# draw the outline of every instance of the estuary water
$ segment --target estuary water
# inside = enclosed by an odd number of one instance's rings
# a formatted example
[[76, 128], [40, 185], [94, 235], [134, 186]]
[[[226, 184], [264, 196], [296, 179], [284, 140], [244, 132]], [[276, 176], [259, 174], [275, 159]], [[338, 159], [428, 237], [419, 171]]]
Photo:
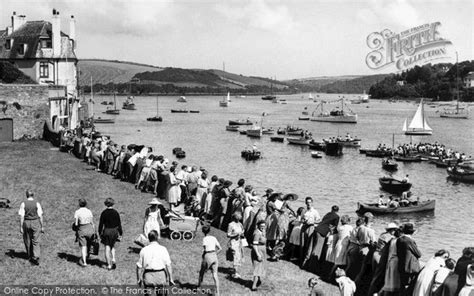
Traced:
[[[412, 142], [441, 142], [449, 148], [474, 156], [474, 119], [444, 119], [439, 117], [438, 108], [425, 105], [425, 112], [429, 125], [434, 129], [433, 136], [411, 137], [403, 135], [402, 128], [404, 120], [413, 116], [418, 106], [415, 102], [401, 102], [391, 103], [387, 101], [373, 100], [366, 104], [348, 104], [349, 108], [358, 114], [358, 124], [338, 124], [297, 120], [304, 108], [313, 111], [317, 104], [301, 94], [278, 97], [286, 100], [288, 104], [276, 104], [256, 97], [234, 98], [227, 108], [219, 107], [220, 96], [187, 96], [188, 103], [177, 103], [178, 96], [159, 96], [158, 101], [158, 111], [164, 122], [148, 122], [145, 118], [157, 115], [157, 97], [135, 97], [136, 111], [122, 110], [120, 115], [114, 117], [117, 123], [97, 125], [97, 129], [120, 144], [142, 144], [153, 147], [154, 153], [164, 155], [171, 160], [175, 160], [171, 150], [176, 146], [186, 151], [186, 158], [178, 160], [180, 164], [197, 165], [203, 167], [211, 173], [235, 182], [242, 177], [262, 194], [266, 187], [286, 193], [296, 193], [301, 198], [290, 205], [295, 209], [303, 205], [305, 196], [311, 196], [315, 199], [314, 205], [322, 216], [329, 211], [332, 205], [338, 205], [341, 213], [356, 218], [357, 201], [376, 202], [382, 192], [379, 188], [378, 178], [388, 173], [381, 169], [381, 159], [367, 157], [354, 148], [344, 148], [344, 155], [340, 157], [325, 156], [321, 159], [313, 159], [308, 148], [281, 143], [271, 142], [269, 135], [256, 139], [224, 130], [229, 120], [249, 118], [260, 123], [264, 112], [263, 126], [276, 128], [292, 125], [306, 129], [311, 132], [316, 140], [349, 133], [362, 139], [362, 148], [374, 148], [380, 143], [392, 146], [392, 135], [395, 135], [395, 145]], [[412, 184], [412, 192], [422, 200], [436, 199], [436, 211], [430, 214], [415, 214], [399, 216], [376, 217], [374, 227], [379, 235], [386, 224], [394, 220], [400, 223], [410, 221], [414, 223], [417, 230], [414, 236], [423, 254], [422, 259], [426, 261], [439, 249], [445, 248], [451, 251], [453, 257], [458, 258], [464, 247], [474, 245], [474, 184], [456, 183], [447, 179], [446, 169], [438, 168], [427, 162], [417, 163], [399, 163], [399, 170], [393, 175], [400, 178], [409, 173]], [[248, 163], [240, 155], [240, 151], [255, 144], [263, 152], [263, 159]], [[107, 106], [101, 105], [101, 101], [114, 101], [110, 96], [95, 96], [94, 115], [106, 118], [113, 116], [101, 114]], [[314, 94], [314, 98], [333, 101], [343, 96], [347, 99], [356, 99], [355, 95]], [[171, 109], [200, 110], [198, 114], [170, 113]], [[117, 108], [121, 106], [126, 97], [117, 97]], [[325, 106], [326, 111], [339, 105], [334, 102]]]

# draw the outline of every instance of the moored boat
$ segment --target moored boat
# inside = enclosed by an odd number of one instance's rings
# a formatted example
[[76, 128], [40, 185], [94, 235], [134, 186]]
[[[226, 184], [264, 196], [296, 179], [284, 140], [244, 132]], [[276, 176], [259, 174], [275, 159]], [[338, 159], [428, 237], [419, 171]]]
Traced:
[[471, 163], [464, 164], [462, 163], [457, 165], [448, 167], [447, 170], [448, 175], [453, 179], [458, 181], [470, 183], [474, 183], [474, 173], [473, 164]]
[[284, 137], [274, 136], [269, 138], [272, 140], [270, 141], [275, 142], [284, 142], [285, 137], [284, 139]]
[[399, 180], [395, 179], [391, 177], [381, 177], [383, 178], [379, 178], [379, 182], [383, 190], [387, 191], [387, 192], [396, 194], [400, 194], [406, 191], [409, 191], [412, 186], [412, 184], [408, 182], [403, 182]]
[[147, 118], [147, 121], [158, 122], [162, 122], [163, 120], [161, 116], [153, 116], [155, 117], [151, 117]]
[[184, 97], [186, 96], [182, 96], [176, 101], [178, 102], [182, 102], [183, 103], [187, 102], [186, 98]]
[[449, 159], [442, 159], [430, 160], [430, 164], [431, 163], [436, 165], [436, 167], [447, 168], [447, 167], [456, 165], [458, 162], [459, 161], [455, 158], [451, 158]]
[[264, 100], [268, 100], [272, 101], [277, 98], [275, 97], [277, 96], [271, 95], [264, 95], [266, 96], [262, 96], [261, 99]]
[[299, 137], [301, 138], [287, 138], [287, 140], [289, 144], [300, 145], [309, 145], [310, 139], [308, 139], [304, 137]]
[[247, 130], [239, 130], [239, 133], [243, 135], [246, 135], [247, 134]]
[[262, 130], [262, 134], [271, 135], [275, 133], [274, 129], [272, 128], [263, 128]]
[[133, 96], [129, 96], [124, 102], [122, 108], [122, 109], [129, 110], [136, 110], [136, 106], [133, 100]]
[[171, 113], [187, 113], [190, 111], [183, 109], [171, 109]]
[[198, 110], [189, 110], [189, 113], [200, 113], [200, 111]]
[[313, 158], [322, 158], [322, 156], [320, 152], [315, 151], [311, 152], [312, 159]]
[[252, 160], [256, 160], [260, 158], [261, 156], [261, 152], [257, 150], [244, 150], [242, 151], [241, 152], [241, 157], [245, 158], [248, 161]]
[[407, 121], [405, 118], [403, 129], [405, 135], [416, 135], [414, 136], [421, 135], [419, 136], [428, 135], [432, 135], [433, 130], [432, 129], [428, 124], [425, 117], [424, 112], [424, 108], [423, 99], [421, 99], [418, 108], [409, 125], [408, 126]]
[[365, 155], [368, 157], [376, 157], [381, 158], [385, 157], [392, 156], [392, 151], [388, 150], [383, 150], [375, 149], [373, 150], [365, 149]]
[[248, 119], [244, 120], [239, 119], [241, 120], [229, 120], [229, 125], [250, 125], [254, 124]]
[[251, 137], [255, 137], [260, 138], [262, 135], [262, 128], [257, 126], [254, 127], [250, 129], [247, 129], [246, 134], [247, 136]]
[[113, 124], [115, 123], [115, 119], [111, 118], [102, 118], [98, 117], [97, 119], [93, 119], [94, 124]]
[[363, 213], [369, 212], [376, 215], [393, 214], [414, 213], [418, 212], [435, 211], [435, 204], [436, 204], [435, 200], [429, 200], [427, 201], [419, 202], [416, 204], [407, 206], [391, 207], [381, 207], [375, 203], [366, 203], [358, 202], [358, 208], [357, 212], [360, 214], [365, 214]]
[[[327, 122], [340, 123], [357, 123], [358, 116], [344, 104], [344, 99], [340, 99], [341, 103], [341, 108], [340, 110], [337, 108], [329, 112], [324, 112], [324, 107], [325, 101], [321, 101], [316, 107], [312, 114], [311, 121]], [[315, 113], [318, 108], [321, 109], [319, 113], [315, 115]], [[344, 106], [345, 106], [347, 110], [344, 110]]]
[[229, 131], [235, 131], [235, 132], [239, 131], [239, 126], [237, 125], [228, 125], [227, 127], [226, 125], [226, 130]]
[[405, 156], [397, 155], [399, 156], [394, 156], [394, 158], [396, 161], [409, 162], [420, 162], [422, 161], [422, 157], [419, 155], [409, 155]]
[[298, 120], [305, 121], [307, 121], [311, 119], [308, 117], [298, 117]]

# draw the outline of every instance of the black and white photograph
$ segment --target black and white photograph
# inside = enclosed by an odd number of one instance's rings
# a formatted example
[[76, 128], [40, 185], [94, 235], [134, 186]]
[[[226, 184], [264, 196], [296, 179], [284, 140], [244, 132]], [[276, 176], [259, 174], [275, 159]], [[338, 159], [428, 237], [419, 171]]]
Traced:
[[28, 0], [0, 0], [0, 295], [224, 295], [397, 296], [474, 296], [474, 24], [473, 0]]

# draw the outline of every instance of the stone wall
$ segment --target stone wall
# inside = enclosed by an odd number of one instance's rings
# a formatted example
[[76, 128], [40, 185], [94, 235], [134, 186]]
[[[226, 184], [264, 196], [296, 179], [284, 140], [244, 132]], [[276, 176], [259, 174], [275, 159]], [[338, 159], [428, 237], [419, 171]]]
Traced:
[[13, 118], [13, 134], [14, 140], [25, 139], [37, 139], [42, 138], [44, 124], [50, 117], [49, 99], [48, 86], [44, 85], [0, 84], [0, 118]]

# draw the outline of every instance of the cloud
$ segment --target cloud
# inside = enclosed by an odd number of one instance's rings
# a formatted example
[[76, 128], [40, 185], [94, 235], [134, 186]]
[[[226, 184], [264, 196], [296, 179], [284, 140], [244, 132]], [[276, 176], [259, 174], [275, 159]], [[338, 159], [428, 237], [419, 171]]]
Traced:
[[370, 0], [368, 3], [368, 8], [362, 8], [358, 10], [356, 15], [359, 20], [368, 25], [381, 24], [385, 24], [388, 26], [394, 26], [390, 29], [398, 30], [407, 29], [413, 26], [420, 25], [424, 22], [422, 18], [414, 6], [407, 0], [382, 1]]
[[255, 1], [250, 1], [243, 5], [242, 2], [234, 2], [220, 3], [216, 5], [215, 10], [230, 21], [241, 25], [245, 25], [251, 28], [267, 31], [284, 32], [288, 32], [296, 27], [298, 24], [294, 19], [287, 6], [274, 2], [268, 2], [264, 0], [253, 0]]

